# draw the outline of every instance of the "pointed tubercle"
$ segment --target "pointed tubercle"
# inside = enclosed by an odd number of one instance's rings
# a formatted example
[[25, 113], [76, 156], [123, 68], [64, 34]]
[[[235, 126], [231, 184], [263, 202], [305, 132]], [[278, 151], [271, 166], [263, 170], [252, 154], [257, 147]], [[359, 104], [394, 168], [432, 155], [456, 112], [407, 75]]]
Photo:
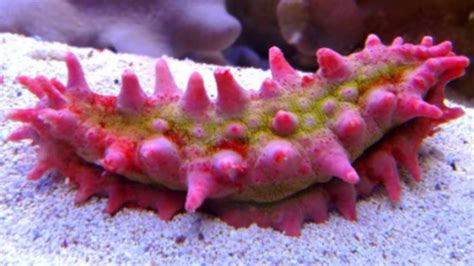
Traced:
[[399, 36], [395, 38], [394, 39], [392, 42], [392, 46], [398, 46], [403, 45], [404, 41], [405, 40], [401, 37]]
[[335, 181], [326, 186], [326, 190], [330, 196], [336, 208], [341, 215], [346, 219], [350, 221], [354, 221], [357, 220], [356, 201], [357, 194], [353, 185], [343, 182], [339, 180], [335, 180]]
[[60, 109], [64, 108], [67, 104], [67, 100], [66, 99], [62, 94], [62, 93], [55, 88], [48, 79], [43, 76], [38, 76], [34, 81], [39, 85], [46, 96], [48, 101], [48, 106], [54, 109]]
[[190, 77], [188, 83], [187, 88], [183, 96], [181, 105], [184, 112], [192, 116], [198, 116], [202, 115], [206, 112], [209, 107], [211, 103], [205, 89], [204, 82], [201, 76], [198, 72], [193, 72]]
[[393, 202], [398, 202], [400, 198], [401, 189], [397, 166], [396, 162], [392, 155], [384, 151], [379, 151], [372, 154], [368, 162], [369, 169], [368, 176], [371, 180], [381, 181], [384, 185], [386, 189], [390, 199]]
[[428, 103], [424, 101], [418, 97], [407, 97], [405, 98], [401, 98], [398, 102], [396, 114], [398, 118], [404, 120], [408, 120], [417, 117], [439, 118], [443, 115], [443, 111], [436, 106]]
[[218, 93], [217, 100], [216, 104], [219, 111], [228, 116], [237, 116], [244, 112], [249, 101], [247, 93], [235, 80], [229, 69], [220, 67], [215, 70], [214, 74], [217, 85], [217, 89]]
[[359, 177], [356, 171], [353, 167], [346, 152], [342, 146], [333, 138], [323, 139], [317, 141], [313, 144], [309, 154], [310, 154], [313, 167], [316, 172], [328, 176], [334, 176], [339, 178], [348, 183], [353, 184], [357, 183], [359, 181]]
[[414, 179], [414, 180], [418, 182], [422, 180], [421, 168], [420, 168], [418, 160], [418, 154], [417, 152], [419, 148], [421, 140], [419, 140], [416, 138], [411, 138], [397, 144], [394, 148], [393, 153], [394, 158], [403, 166], [407, 169], [410, 174]]
[[145, 106], [146, 101], [147, 97], [145, 93], [141, 87], [138, 79], [136, 75], [133, 71], [129, 70], [125, 70], [122, 76], [122, 85], [121, 90], [117, 98], [117, 108], [119, 112], [126, 114], [136, 114], [142, 112]]
[[272, 74], [272, 78], [279, 83], [292, 84], [299, 80], [299, 76], [295, 69], [288, 63], [280, 49], [276, 47], [272, 47], [269, 51], [269, 61], [270, 69]]
[[187, 174], [188, 186], [186, 199], [185, 204], [185, 209], [189, 212], [193, 212], [197, 210], [210, 195], [215, 187], [215, 183], [213, 179], [212, 180], [212, 175], [208, 172], [196, 170], [197, 171], [192, 171]]
[[20, 141], [25, 139], [29, 139], [33, 141], [33, 143], [39, 141], [40, 137], [34, 128], [33, 128], [29, 125], [24, 125], [18, 128], [8, 135], [7, 140], [12, 141]]
[[71, 138], [76, 135], [80, 126], [80, 121], [78, 117], [73, 113], [67, 109], [63, 109], [58, 111], [51, 109], [44, 109], [39, 116], [39, 117], [43, 122], [49, 125], [50, 134], [56, 134], [56, 137]]
[[422, 38], [421, 45], [422, 45], [426, 47], [430, 47], [433, 46], [433, 38], [430, 36], [425, 36]]
[[365, 43], [365, 47], [368, 48], [376, 47], [377, 46], [382, 45], [382, 43], [380, 39], [377, 35], [373, 34], [369, 34], [367, 38]]
[[24, 86], [32, 93], [38, 98], [40, 99], [44, 96], [44, 92], [40, 86], [35, 82], [34, 82], [32, 78], [25, 76], [18, 76], [16, 79], [18, 82]]
[[46, 162], [42, 161], [38, 161], [32, 169], [28, 172], [27, 177], [28, 180], [37, 180], [43, 176], [52, 166], [50, 165]]
[[317, 59], [319, 66], [319, 72], [321, 76], [329, 80], [334, 81], [338, 81], [347, 78], [350, 74], [350, 70], [344, 57], [333, 50], [328, 48], [322, 48], [317, 51]]
[[155, 87], [154, 94], [155, 96], [170, 100], [174, 100], [178, 98], [181, 93], [177, 85], [176, 84], [167, 64], [166, 60], [161, 58], [157, 60], [155, 67], [155, 76], [156, 74], [155, 83]]
[[80, 63], [77, 57], [71, 52], [67, 52], [65, 55], [65, 61], [67, 66], [68, 74], [68, 80], [66, 88], [67, 88], [67, 94], [73, 96], [74, 98], [86, 101], [93, 101], [93, 93], [90, 89], [85, 79], [84, 73]]

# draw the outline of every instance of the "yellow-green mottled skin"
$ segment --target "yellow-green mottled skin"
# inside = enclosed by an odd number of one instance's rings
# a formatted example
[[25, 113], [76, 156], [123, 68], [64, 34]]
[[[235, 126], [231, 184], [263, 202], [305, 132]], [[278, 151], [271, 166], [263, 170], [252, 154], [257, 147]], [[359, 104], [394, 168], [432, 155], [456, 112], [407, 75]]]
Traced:
[[[390, 65], [382, 64], [376, 68], [371, 66], [368, 73], [363, 74], [367, 69], [362, 65], [353, 79], [337, 84], [327, 84], [323, 86], [317, 81], [303, 88], [285, 87], [281, 95], [273, 98], [269, 101], [264, 99], [252, 99], [245, 111], [237, 118], [223, 118], [214, 109], [210, 109], [205, 119], [196, 119], [186, 116], [181, 109], [179, 102], [173, 101], [162, 104], [137, 115], [123, 115], [108, 111], [86, 108], [82, 111], [91, 123], [102, 125], [106, 130], [129, 139], [139, 141], [161, 134], [151, 128], [153, 121], [158, 118], [162, 119], [168, 123], [171, 134], [178, 134], [186, 146], [193, 145], [200, 147], [210, 156], [218, 149], [218, 142], [223, 139], [227, 126], [232, 123], [239, 123], [247, 127], [246, 136], [238, 141], [250, 150], [257, 150], [264, 143], [277, 138], [282, 138], [272, 131], [271, 122], [277, 110], [286, 110], [295, 114], [300, 122], [295, 132], [285, 138], [291, 141], [296, 141], [309, 136], [315, 136], [322, 130], [327, 128], [327, 123], [337, 118], [338, 112], [345, 108], [358, 110], [367, 92], [384, 84], [401, 82], [405, 74], [417, 66], [411, 65]], [[272, 201], [286, 197], [313, 184], [315, 181], [301, 180], [296, 179], [284, 184], [262, 184], [254, 187], [248, 188], [246, 192], [233, 196], [237, 199], [242, 200], [250, 199], [262, 202]], [[348, 87], [357, 88], [358, 96], [354, 101], [345, 101], [341, 95], [341, 90]], [[323, 104], [330, 98], [337, 103], [335, 112], [328, 116], [322, 112]], [[144, 183], [157, 182], [148, 180], [146, 176], [135, 173], [128, 173], [128, 177]], [[352, 162], [362, 154], [366, 147], [355, 150], [350, 150], [350, 158]], [[192, 131], [194, 127], [202, 127], [204, 134], [199, 137], [195, 136]], [[377, 136], [371, 136], [369, 146], [382, 137], [383, 131]], [[317, 176], [316, 182], [326, 182], [331, 178], [326, 176]], [[309, 117], [314, 118], [314, 123], [303, 123], [304, 119]], [[253, 118], [258, 120], [257, 126], [249, 126]], [[302, 100], [307, 102], [306, 106], [301, 105]]]
[[[244, 142], [250, 146], [258, 144], [260, 138], [270, 139], [275, 135], [270, 126], [272, 120], [277, 110], [285, 109], [293, 113], [302, 121], [309, 115], [315, 120], [314, 126], [302, 122], [293, 134], [286, 137], [290, 139], [296, 139], [314, 132], [324, 126], [331, 117], [322, 112], [322, 105], [329, 99], [333, 99], [336, 103], [355, 106], [359, 104], [369, 90], [377, 86], [390, 81], [399, 82], [403, 75], [415, 67], [409, 65], [401, 66], [380, 68], [370, 77], [359, 75], [355, 79], [330, 87], [316, 87], [320, 84], [311, 85], [305, 88], [287, 88], [283, 94], [268, 101], [260, 99], [252, 100], [249, 107], [239, 118], [223, 119], [214, 111], [208, 113], [209, 117], [201, 122], [184, 115], [177, 102], [168, 103], [138, 115], [117, 115], [90, 109], [84, 113], [93, 123], [101, 124], [108, 130], [134, 137], [146, 138], [157, 134], [150, 126], [155, 119], [160, 118], [168, 122], [172, 131], [178, 131], [189, 138], [185, 141], [189, 144], [198, 144], [207, 150], [216, 144], [216, 138], [223, 135], [227, 125], [237, 122], [248, 126], [250, 119], [258, 118], [259, 122], [257, 126], [248, 128], [247, 136]], [[358, 89], [359, 97], [355, 103], [345, 101], [340, 94], [342, 88], [353, 87]], [[195, 126], [203, 127], [205, 133], [203, 137], [193, 137], [192, 130]], [[308, 105], [304, 107], [300, 105], [301, 100], [307, 100]], [[316, 93], [324, 92], [320, 95], [310, 96]]]

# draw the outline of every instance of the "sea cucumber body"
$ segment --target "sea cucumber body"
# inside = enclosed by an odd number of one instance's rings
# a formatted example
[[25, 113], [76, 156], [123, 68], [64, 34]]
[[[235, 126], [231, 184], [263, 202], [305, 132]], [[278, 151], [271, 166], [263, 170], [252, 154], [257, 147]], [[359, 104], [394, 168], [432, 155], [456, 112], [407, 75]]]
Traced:
[[[212, 100], [207, 96], [202, 77], [193, 72], [184, 93], [177, 87], [165, 61], [160, 59], [156, 65], [156, 84], [154, 94], [149, 96], [144, 93], [135, 74], [130, 69], [123, 72], [121, 90], [117, 97], [98, 95], [89, 89], [77, 58], [69, 52], [65, 58], [70, 76], [66, 87], [55, 79], [19, 77], [19, 81], [41, 99], [35, 108], [10, 112], [9, 118], [27, 123], [9, 138], [13, 140], [29, 138], [39, 145], [39, 161], [28, 177], [38, 179], [47, 169], [53, 168], [79, 182], [79, 201], [97, 194], [108, 194], [113, 202], [111, 211], [118, 209], [123, 203], [134, 202], [147, 207], [150, 201], [156, 200], [162, 217], [169, 218], [182, 206], [189, 212], [201, 207], [217, 214], [230, 224], [241, 226], [254, 222], [262, 226], [271, 226], [291, 234], [297, 234], [304, 220], [323, 221], [332, 203], [347, 219], [355, 219], [355, 199], [357, 194], [369, 194], [376, 183], [381, 182], [386, 186], [391, 200], [398, 201], [400, 192], [396, 160], [405, 165], [416, 179], [421, 178], [416, 163], [416, 148], [425, 136], [431, 134], [434, 126], [460, 115], [461, 110], [444, 107], [442, 91], [448, 81], [462, 75], [469, 62], [467, 58], [453, 54], [449, 41], [434, 46], [425, 38], [420, 45], [404, 44], [398, 37], [391, 46], [384, 46], [375, 35], [369, 35], [364, 51], [345, 57], [327, 48], [318, 50], [317, 57], [320, 68], [315, 74], [301, 75], [288, 64], [279, 49], [272, 48], [269, 55], [272, 78], [264, 81], [258, 92], [243, 90], [228, 69], [218, 68], [214, 72], [218, 93], [217, 99]], [[72, 156], [69, 163], [58, 156], [61, 149]], [[249, 216], [248, 221], [235, 221], [242, 211]], [[106, 170], [101, 184], [93, 173]], [[88, 173], [76, 178], [73, 169], [79, 168]], [[270, 212], [286, 218], [276, 222]], [[147, 196], [136, 196], [138, 191]], [[398, 133], [405, 127], [407, 133]]]

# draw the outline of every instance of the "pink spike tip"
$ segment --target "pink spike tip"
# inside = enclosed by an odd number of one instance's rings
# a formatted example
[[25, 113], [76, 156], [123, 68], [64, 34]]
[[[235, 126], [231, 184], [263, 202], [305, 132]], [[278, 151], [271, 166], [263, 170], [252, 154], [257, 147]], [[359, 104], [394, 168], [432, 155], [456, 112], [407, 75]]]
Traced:
[[394, 38], [394, 40], [393, 40], [391, 45], [394, 46], [399, 46], [404, 44], [404, 39], [402, 37], [398, 36], [399, 37]]
[[229, 69], [218, 67], [214, 72], [215, 79], [217, 84], [218, 95], [216, 104], [219, 111], [225, 115], [232, 116], [238, 116], [246, 110], [246, 106], [249, 102], [249, 98], [246, 91], [236, 82], [234, 78]]
[[436, 57], [447, 56], [451, 53], [452, 49], [452, 43], [449, 41], [445, 41], [443, 42], [428, 48], [429, 53], [431, 57]]
[[317, 60], [320, 68], [319, 71], [320, 75], [326, 79], [336, 81], [347, 78], [350, 74], [350, 70], [346, 63], [345, 58], [333, 50], [328, 48], [322, 48], [317, 51]]
[[280, 49], [276, 47], [272, 47], [269, 51], [269, 63], [272, 77], [276, 82], [280, 83], [289, 84], [293, 84], [299, 80], [299, 76], [295, 69], [288, 63]]
[[40, 136], [39, 135], [34, 128], [28, 125], [25, 125], [18, 128], [8, 135], [7, 139], [10, 141], [20, 141], [25, 139], [29, 139], [33, 141], [34, 144], [40, 140]]
[[166, 60], [161, 58], [157, 60], [155, 67], [155, 84], [154, 95], [160, 97], [170, 100], [181, 94], [180, 90], [176, 84], [167, 64]]
[[422, 38], [421, 45], [422, 45], [426, 47], [430, 47], [433, 46], [433, 38], [430, 36], [425, 36]]
[[369, 34], [367, 38], [365, 43], [365, 47], [368, 48], [376, 47], [377, 46], [382, 45], [382, 43], [380, 39], [377, 35], [373, 34]]
[[401, 187], [396, 162], [392, 155], [384, 151], [379, 151], [372, 154], [371, 155], [368, 162], [369, 169], [369, 178], [377, 181], [381, 181], [384, 185], [386, 189], [390, 199], [393, 202], [398, 202], [400, 198]]
[[81, 65], [77, 57], [71, 52], [67, 52], [65, 55], [65, 61], [67, 66], [68, 74], [68, 80], [66, 88], [67, 88], [67, 94], [72, 96], [78, 99], [90, 102], [93, 100], [93, 93], [90, 89], [85, 79], [83, 70]]
[[357, 220], [356, 201], [357, 194], [354, 187], [350, 184], [343, 182], [337, 180], [337, 181], [330, 183], [327, 187], [327, 191], [333, 201], [336, 208], [341, 215], [346, 219], [350, 221], [354, 221]]
[[80, 126], [80, 122], [78, 118], [75, 114], [70, 111], [66, 109], [56, 111], [52, 109], [44, 109], [38, 117], [46, 124], [48, 124], [52, 133], [63, 138], [71, 138], [78, 133], [78, 127]]
[[210, 106], [211, 103], [206, 91], [203, 80], [201, 76], [198, 72], [193, 72], [190, 77], [188, 83], [187, 88], [182, 98], [182, 107], [183, 111], [192, 116], [200, 116], [204, 114]]
[[199, 171], [192, 171], [187, 174], [188, 185], [185, 206], [186, 211], [193, 212], [197, 210], [210, 195], [215, 188], [215, 184], [212, 178], [212, 176], [209, 172]]
[[396, 113], [397, 118], [405, 121], [413, 118], [418, 117], [438, 118], [443, 115], [443, 111], [436, 106], [425, 102], [417, 97], [404, 97], [406, 98], [401, 98], [398, 102]]
[[44, 95], [45, 94], [41, 87], [31, 78], [26, 76], [18, 76], [16, 79], [18, 82], [24, 86], [32, 93], [38, 98], [41, 99]]
[[47, 97], [48, 102], [48, 106], [54, 109], [61, 109], [66, 107], [67, 105], [67, 101], [65, 97], [56, 88], [52, 86], [51, 82], [46, 78], [43, 76], [38, 76], [35, 80]]
[[348, 156], [344, 148], [333, 138], [326, 139], [318, 139], [310, 148], [309, 152], [314, 171], [323, 175], [330, 176], [334, 176], [339, 178], [350, 184], [354, 184], [359, 181], [359, 177], [356, 171], [352, 166]]
[[122, 85], [121, 90], [117, 98], [117, 108], [119, 112], [126, 114], [136, 114], [142, 112], [145, 106], [147, 96], [141, 87], [138, 79], [136, 75], [133, 71], [129, 70], [125, 70], [122, 76]]
[[28, 180], [37, 180], [43, 176], [51, 167], [47, 162], [38, 161], [30, 171], [28, 172], [27, 177]]
[[418, 154], [417, 152], [419, 148], [421, 140], [417, 138], [402, 138], [393, 147], [393, 155], [400, 164], [407, 169], [411, 176], [418, 182], [422, 180], [422, 176], [421, 171], [418, 160]]

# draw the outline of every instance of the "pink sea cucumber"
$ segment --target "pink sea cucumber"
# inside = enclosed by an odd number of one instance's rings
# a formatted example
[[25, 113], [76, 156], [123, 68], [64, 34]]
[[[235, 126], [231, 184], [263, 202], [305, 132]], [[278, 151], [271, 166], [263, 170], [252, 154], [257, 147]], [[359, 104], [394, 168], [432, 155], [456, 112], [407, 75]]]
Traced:
[[378, 182], [384, 185], [392, 202], [400, 199], [400, 189], [397, 162], [405, 166], [417, 181], [422, 178], [417, 159], [417, 149], [425, 137], [434, 133], [437, 125], [462, 115], [462, 110], [444, 106], [444, 87], [450, 80], [462, 76], [470, 61], [466, 57], [454, 55], [449, 41], [434, 45], [431, 37], [424, 37], [420, 45], [407, 44], [399, 37], [387, 47], [374, 35], [369, 35], [364, 50], [345, 57], [328, 48], [322, 48], [316, 53], [320, 69], [314, 74], [301, 75], [289, 65], [278, 48], [271, 48], [269, 57], [272, 77], [264, 80], [258, 92], [243, 90], [227, 68], [217, 68], [214, 73], [219, 95], [213, 101], [207, 95], [202, 77], [196, 72], [191, 75], [186, 89], [183, 93], [176, 85], [165, 61], [159, 58], [156, 65], [156, 84], [153, 96], [145, 95], [136, 76], [130, 69], [123, 72], [121, 90], [118, 96], [99, 95], [90, 90], [78, 60], [71, 52], [64, 57], [69, 71], [67, 86], [56, 80], [39, 76], [35, 78], [21, 76], [17, 79], [40, 99], [36, 107], [11, 111], [7, 118], [26, 123], [10, 135], [9, 140], [31, 139], [38, 148], [38, 162], [28, 175], [28, 179], [38, 179], [51, 168], [66, 176], [79, 187], [76, 202], [82, 202], [95, 195], [109, 197], [107, 212], [114, 213], [126, 204], [154, 209], [162, 219], [170, 219], [183, 208], [189, 212], [200, 210], [215, 214], [229, 224], [239, 227], [255, 223], [262, 227], [272, 227], [291, 235], [298, 235], [305, 221], [322, 222], [327, 219], [328, 210], [335, 208], [347, 219], [356, 220], [356, 196], [369, 196]]

